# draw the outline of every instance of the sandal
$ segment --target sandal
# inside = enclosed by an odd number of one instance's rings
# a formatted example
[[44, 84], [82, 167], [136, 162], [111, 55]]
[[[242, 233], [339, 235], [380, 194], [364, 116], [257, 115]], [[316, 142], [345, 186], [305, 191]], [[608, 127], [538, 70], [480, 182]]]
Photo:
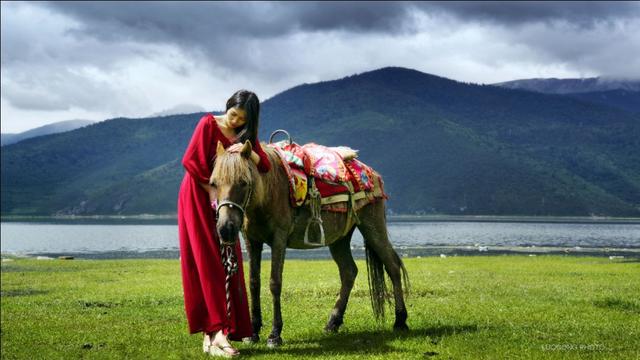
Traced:
[[209, 353], [210, 355], [223, 357], [229, 358], [236, 357], [240, 355], [240, 352], [236, 349], [229, 345], [224, 346], [220, 346], [212, 344], [209, 349]]
[[[239, 356], [240, 352], [236, 349], [229, 345], [221, 346], [213, 343], [213, 340], [211, 336], [205, 333], [203, 343], [203, 352], [208, 353], [213, 356], [216, 356], [228, 358]], [[231, 350], [225, 350], [229, 348]]]
[[204, 353], [208, 353], [210, 348], [212, 345], [212, 341], [210, 335], [206, 334], [204, 335], [203, 346], [203, 351]]

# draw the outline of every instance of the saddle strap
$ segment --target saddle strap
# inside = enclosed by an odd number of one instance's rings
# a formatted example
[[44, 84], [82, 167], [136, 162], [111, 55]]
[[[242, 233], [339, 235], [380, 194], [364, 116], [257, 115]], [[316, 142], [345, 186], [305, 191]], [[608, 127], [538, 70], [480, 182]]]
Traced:
[[354, 224], [360, 224], [360, 220], [355, 210], [356, 206], [356, 200], [354, 194], [354, 188], [351, 182], [346, 182], [346, 185], [349, 190], [349, 196], [347, 216], [345, 227], [344, 231], [342, 236], [345, 236], [351, 229]]
[[[309, 203], [311, 214], [310, 218], [305, 229], [304, 240], [304, 245], [315, 246], [324, 246], [326, 242], [325, 237], [323, 224], [321, 216], [321, 195], [315, 184], [313, 177], [310, 177], [310, 188], [308, 194]], [[310, 242], [308, 237], [309, 229], [312, 224], [317, 224], [320, 230], [320, 242], [316, 243]]]
[[[321, 201], [321, 205], [326, 205], [343, 202], [350, 202], [350, 194], [346, 193], [338, 194], [322, 198]], [[365, 191], [360, 191], [352, 195], [354, 201], [365, 199], [367, 195]], [[311, 202], [307, 199], [304, 205], [307, 205]]]

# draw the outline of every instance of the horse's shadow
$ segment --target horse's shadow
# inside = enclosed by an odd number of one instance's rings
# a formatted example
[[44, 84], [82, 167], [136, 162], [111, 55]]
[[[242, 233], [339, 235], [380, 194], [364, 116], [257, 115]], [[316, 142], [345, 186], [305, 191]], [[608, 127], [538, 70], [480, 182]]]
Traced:
[[324, 334], [314, 339], [284, 341], [284, 345], [276, 349], [269, 349], [262, 346], [250, 347], [241, 350], [243, 354], [254, 355], [272, 353], [288, 354], [303, 357], [324, 357], [330, 354], [338, 355], [355, 354], [380, 355], [401, 350], [390, 346], [391, 341], [406, 339], [424, 339], [425, 345], [433, 346], [439, 343], [442, 338], [456, 334], [478, 332], [478, 325], [469, 324], [456, 326], [448, 325], [435, 326], [424, 328], [418, 328], [402, 332], [396, 332], [389, 330], [378, 330], [350, 332], [346, 331], [333, 334]]

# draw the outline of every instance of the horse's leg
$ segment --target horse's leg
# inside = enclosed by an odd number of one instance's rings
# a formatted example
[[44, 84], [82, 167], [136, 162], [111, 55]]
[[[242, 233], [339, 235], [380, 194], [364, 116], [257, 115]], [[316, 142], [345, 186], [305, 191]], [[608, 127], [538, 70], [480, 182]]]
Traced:
[[328, 322], [325, 328], [325, 331], [337, 332], [339, 328], [343, 323], [343, 317], [347, 306], [348, 300], [356, 278], [358, 270], [352, 256], [350, 245], [351, 238], [355, 227], [348, 232], [349, 233], [337, 241], [330, 245], [330, 252], [339, 269], [341, 284], [340, 294], [332, 311]]
[[250, 338], [252, 343], [257, 343], [259, 340], [259, 335], [262, 325], [261, 302], [260, 298], [261, 268], [261, 258], [263, 247], [263, 243], [258, 241], [253, 241], [248, 239], [246, 242], [248, 252], [250, 259], [250, 283], [251, 305], [252, 337]]
[[[406, 324], [407, 314], [404, 299], [402, 285], [402, 278], [404, 274], [406, 280], [406, 271], [402, 262], [389, 241], [384, 210], [384, 202], [377, 202], [364, 207], [359, 213], [361, 222], [358, 228], [363, 236], [366, 246], [370, 246], [384, 266], [387, 273], [392, 281], [394, 294], [395, 306], [395, 317], [394, 330], [409, 330]], [[375, 261], [375, 259], [370, 259], [370, 261]]]
[[273, 321], [271, 334], [269, 336], [267, 342], [267, 347], [276, 347], [282, 344], [281, 332], [283, 326], [281, 310], [281, 299], [282, 277], [286, 248], [286, 233], [282, 231], [278, 231], [274, 236], [271, 248], [272, 250], [270, 287], [273, 303]]

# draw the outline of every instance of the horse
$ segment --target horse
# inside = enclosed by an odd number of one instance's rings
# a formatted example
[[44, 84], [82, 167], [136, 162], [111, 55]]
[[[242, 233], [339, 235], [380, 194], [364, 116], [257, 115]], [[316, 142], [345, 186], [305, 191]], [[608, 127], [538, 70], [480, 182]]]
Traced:
[[[271, 275], [269, 286], [273, 301], [273, 315], [272, 330], [267, 340], [268, 347], [277, 347], [283, 343], [281, 336], [283, 325], [281, 310], [282, 273], [287, 248], [304, 249], [316, 248], [305, 243], [302, 239], [311, 214], [309, 206], [293, 208], [289, 200], [288, 177], [275, 150], [262, 144], [272, 169], [266, 173], [259, 173], [255, 164], [250, 158], [252, 151], [252, 144], [246, 140], [240, 152], [229, 152], [218, 142], [210, 184], [216, 189], [218, 205], [216, 210], [217, 220], [216, 229], [222, 242], [234, 242], [242, 230], [250, 262], [250, 282], [252, 337], [243, 340], [257, 344], [262, 324], [260, 297], [260, 272], [262, 251], [265, 243], [271, 247]], [[408, 275], [403, 263], [389, 241], [386, 223], [384, 198], [358, 209], [359, 223], [345, 231], [348, 219], [345, 213], [322, 211], [325, 241], [338, 268], [341, 284], [339, 295], [324, 330], [328, 332], [337, 332], [342, 323], [348, 300], [358, 272], [350, 247], [352, 234], [357, 226], [364, 239], [370, 296], [374, 314], [377, 321], [384, 318], [385, 301], [390, 301], [390, 295], [385, 282], [384, 269], [392, 282], [395, 305], [395, 316], [394, 331], [408, 330], [403, 288], [408, 289]]]

